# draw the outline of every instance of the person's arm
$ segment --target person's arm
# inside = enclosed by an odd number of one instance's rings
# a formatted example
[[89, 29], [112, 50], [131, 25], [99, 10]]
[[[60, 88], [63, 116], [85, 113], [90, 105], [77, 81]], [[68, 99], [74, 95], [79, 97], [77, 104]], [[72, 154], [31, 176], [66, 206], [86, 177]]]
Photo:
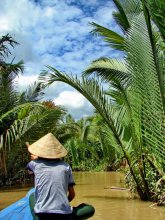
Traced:
[[31, 160], [27, 165], [26, 167], [28, 171], [28, 174], [34, 174], [35, 166], [36, 162], [35, 164], [35, 160]]
[[69, 202], [73, 200], [75, 196], [74, 186], [73, 188], [73, 186], [69, 186], [68, 189], [68, 198]]
[[33, 175], [34, 174], [31, 168], [30, 167], [30, 162], [29, 162], [26, 167], [26, 168], [28, 172], [28, 174]]

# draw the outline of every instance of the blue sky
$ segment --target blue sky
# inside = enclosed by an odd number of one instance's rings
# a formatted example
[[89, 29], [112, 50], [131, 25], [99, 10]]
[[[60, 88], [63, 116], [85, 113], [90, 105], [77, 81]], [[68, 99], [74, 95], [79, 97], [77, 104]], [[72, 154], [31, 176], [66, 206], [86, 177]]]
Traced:
[[[81, 75], [81, 73], [90, 63], [93, 60], [103, 56], [118, 57], [121, 55], [104, 44], [100, 37], [92, 36], [90, 32], [92, 29], [88, 22], [94, 22], [112, 29], [118, 31], [117, 27], [112, 18], [112, 13], [114, 10], [114, 6], [112, 0], [40, 0], [4, 0], [0, 2], [0, 35], [10, 33], [20, 45], [15, 48], [13, 55], [16, 61], [22, 59], [25, 61], [25, 70], [23, 76], [19, 77], [18, 81], [19, 85], [19, 89], [23, 89], [33, 82], [41, 71], [46, 69], [46, 65], [52, 66], [61, 71], [68, 73]], [[45, 99], [49, 99], [54, 100], [55, 104], [61, 105], [65, 106], [72, 115], [76, 118], [80, 118], [84, 116], [92, 114], [93, 108], [84, 97], [70, 87], [57, 81], [46, 90]]]

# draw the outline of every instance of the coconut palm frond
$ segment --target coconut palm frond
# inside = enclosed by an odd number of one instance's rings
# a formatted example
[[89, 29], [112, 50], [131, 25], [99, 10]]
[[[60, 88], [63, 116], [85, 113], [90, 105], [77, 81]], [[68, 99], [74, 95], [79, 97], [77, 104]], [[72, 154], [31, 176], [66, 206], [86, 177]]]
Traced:
[[105, 58], [101, 58], [94, 61], [88, 66], [84, 72], [84, 76], [88, 76], [95, 73], [96, 74], [100, 77], [101, 77], [103, 81], [108, 82], [110, 82], [114, 80], [128, 82], [131, 80], [131, 76], [129, 75], [127, 71], [127, 67], [124, 61], [120, 60]]
[[44, 89], [42, 84], [38, 82], [34, 82], [34, 84], [30, 85], [27, 90], [21, 93], [19, 97], [19, 103], [34, 102], [38, 101], [42, 98], [43, 98], [44, 93], [43, 90]]
[[154, 55], [155, 61], [157, 72], [158, 78], [160, 86], [160, 90], [163, 101], [163, 105], [164, 111], [165, 113], [165, 76], [165, 58], [164, 60], [165, 54], [165, 43], [162, 38], [160, 34], [156, 29], [153, 25], [153, 38], [155, 49], [154, 48], [155, 57]]
[[62, 143], [66, 142], [69, 138], [74, 137], [77, 135], [78, 131], [78, 129], [76, 125], [76, 122], [69, 122], [65, 123], [62, 123], [58, 124], [54, 130], [53, 131], [53, 132], [58, 138]]
[[162, 37], [163, 37], [164, 41], [165, 39], [165, 20], [164, 16], [165, 12], [165, 1], [160, 0], [154, 1], [156, 0], [142, 0], [142, 1], [147, 9], [148, 9], [148, 11], [152, 19], [159, 29]]
[[[123, 0], [125, 1], [120, 1], [124, 11], [129, 22], [131, 28], [132, 23], [132, 19], [133, 21], [142, 11], [143, 10], [141, 0]], [[129, 31], [129, 29], [126, 30]]]
[[10, 54], [11, 54], [10, 50], [8, 46], [9, 45], [12, 47], [16, 46], [17, 44], [18, 46], [18, 42], [17, 42], [8, 34], [3, 36], [0, 38], [0, 56], [5, 57], [9, 55]]
[[119, 25], [124, 32], [127, 32], [130, 27], [130, 23], [122, 6], [121, 2], [118, 0], [113, 0], [114, 3], [116, 7], [117, 11], [113, 12], [113, 17], [118, 25]]
[[102, 113], [106, 119], [107, 122], [109, 123], [110, 116], [109, 115], [110, 104], [108, 100], [104, 94], [103, 88], [100, 88], [100, 84], [97, 80], [93, 79], [87, 79], [84, 77], [83, 76], [81, 82], [76, 75], [74, 78], [72, 75], [70, 76], [59, 71], [49, 66], [47, 67], [53, 72], [48, 75], [42, 74], [40, 76], [41, 81], [46, 82], [48, 86], [49, 85], [56, 81], [60, 81], [70, 85], [86, 97], [100, 113], [101, 111]]
[[66, 148], [70, 153], [72, 157], [72, 162], [75, 166], [79, 166], [78, 165], [80, 161], [79, 157], [79, 153], [77, 149], [77, 142], [76, 144], [74, 139], [70, 139], [65, 145]]
[[[29, 117], [25, 118], [22, 122], [23, 127], [21, 131], [20, 132], [23, 138], [25, 139], [26, 136], [30, 134], [29, 142], [33, 142], [45, 134], [51, 132], [53, 132], [54, 128], [55, 127], [56, 127], [59, 121], [63, 116], [65, 113], [64, 111], [59, 108], [53, 109], [45, 108], [38, 112], [40, 113], [34, 112], [29, 115]], [[31, 130], [33, 130], [33, 134], [32, 135]], [[26, 127], [25, 125], [26, 123]]]
[[[114, 135], [106, 124], [104, 124], [102, 125], [101, 134], [101, 138], [102, 142], [104, 142], [106, 146], [105, 145], [106, 149], [104, 149], [104, 151], [106, 150], [106, 152], [110, 152], [113, 149], [115, 149], [116, 152], [120, 154], [118, 155], [122, 155], [120, 156], [123, 157], [123, 151], [116, 141], [114, 137]], [[110, 155], [106, 155], [109, 156], [110, 158]]]
[[15, 77], [19, 74], [20, 71], [22, 71], [23, 65], [23, 63], [13, 64], [12, 65], [6, 64], [6, 66], [4, 62], [4, 68], [2, 65], [0, 68], [1, 68], [0, 75], [0, 111], [0, 115], [7, 111], [8, 111], [18, 104], [17, 92], [15, 91], [14, 86], [14, 81]]
[[22, 104], [15, 107], [11, 110], [0, 116], [0, 121], [1, 121], [13, 114], [14, 116], [16, 114], [23, 109], [24, 109], [24, 107], [30, 106], [36, 108], [38, 107], [39, 109], [42, 108], [46, 108], [40, 103], [34, 103], [36, 104], [32, 103], [24, 103], [26, 104]]
[[90, 133], [91, 125], [89, 122], [91, 119], [87, 118], [83, 118], [79, 120], [78, 120], [76, 124], [77, 124], [79, 128], [80, 140], [85, 143], [86, 142], [87, 142], [88, 137]]
[[130, 104], [128, 98], [128, 86], [126, 82], [124, 80], [124, 83], [117, 80], [114, 80], [110, 82], [109, 88], [105, 93], [110, 96], [110, 97], [113, 101], [114, 105], [118, 106], [120, 108], [123, 104], [123, 106], [127, 106], [127, 109], [129, 112], [130, 108]]
[[[28, 134], [33, 128], [33, 134], [31, 134], [31, 139], [27, 141], [33, 142], [31, 141], [37, 140], [38, 137], [42, 136], [42, 132], [44, 134], [50, 132], [50, 124], [52, 127], [53, 123], [55, 123], [61, 118], [64, 113], [60, 108], [52, 109], [48, 109], [44, 107], [46, 106], [40, 105], [36, 105], [35, 107], [34, 103], [30, 105], [29, 104], [25, 104], [24, 108], [20, 108], [18, 113], [18, 117], [10, 126], [5, 133], [1, 135], [1, 139], [0, 141], [1, 147], [8, 147], [10, 151], [11, 145], [15, 142], [23, 140]], [[43, 129], [39, 129], [43, 127], [45, 128]], [[4, 142], [3, 140], [5, 140], [5, 144]]]
[[85, 125], [84, 127], [83, 125], [82, 135], [81, 133], [81, 138], [82, 142], [86, 142], [88, 136], [90, 131], [90, 126], [89, 125]]
[[112, 131], [113, 131], [114, 135], [118, 142], [121, 147], [122, 147], [121, 141], [115, 128], [114, 123], [111, 117], [111, 113], [112, 109], [111, 108], [111, 104], [109, 99], [104, 93], [103, 89], [100, 85], [100, 82], [94, 79], [87, 79], [84, 77], [82, 77], [82, 80], [79, 80], [78, 77], [69, 76], [49, 66], [47, 67], [53, 72], [49, 74], [43, 73], [40, 75], [40, 79], [42, 82], [46, 82], [47, 85], [49, 85], [56, 81], [60, 81], [65, 83], [71, 86], [81, 93], [84, 97], [86, 97], [89, 102], [94, 106], [104, 119]]
[[19, 73], [23, 73], [24, 67], [24, 62], [22, 60], [17, 63], [12, 64], [14, 63], [7, 63], [3, 61], [0, 61], [1, 73], [2, 71], [3, 75], [12, 74], [18, 75]]
[[128, 52], [127, 62], [128, 64], [128, 71], [133, 77], [133, 81], [131, 89], [131, 95], [130, 100], [132, 111], [132, 118], [138, 139], [139, 137], [139, 144], [141, 138], [143, 144], [143, 148], [150, 148], [153, 152], [157, 152], [157, 156], [165, 158], [165, 152], [164, 145], [165, 141], [164, 132], [165, 132], [164, 119], [163, 103], [160, 91], [160, 86], [156, 69], [153, 56], [150, 40], [147, 27], [144, 16], [143, 14], [139, 14], [133, 22], [126, 41], [126, 48]]
[[117, 105], [119, 107], [115, 110], [117, 111], [122, 106], [126, 108], [127, 108], [127, 113], [130, 118], [129, 110], [130, 112], [130, 104], [128, 98], [128, 89], [127, 89], [130, 85], [132, 81], [132, 75], [130, 75], [127, 71], [127, 65], [123, 62], [119, 60], [115, 60], [106, 58], [102, 58], [95, 61], [93, 62], [90, 67], [89, 66], [87, 70], [85, 70], [84, 75], [88, 75], [96, 72], [96, 74], [104, 79], [103, 81], [105, 81], [109, 83], [109, 89], [104, 93], [107, 94], [113, 101], [113, 105]]
[[39, 104], [35, 103], [37, 104], [35, 106], [30, 103], [25, 103], [27, 104], [20, 105], [16, 107], [2, 115], [1, 114], [0, 121], [0, 131], [2, 135], [4, 133], [11, 128], [9, 127], [12, 126], [14, 122], [18, 120], [19, 121], [25, 118], [26, 116], [27, 118], [31, 111], [32, 113], [34, 108], [35, 108], [34, 112], [39, 111], [37, 110], [43, 108], [43, 106]]
[[117, 33], [107, 28], [93, 22], [89, 23], [95, 28], [90, 32], [94, 35], [98, 36], [102, 36], [105, 42], [113, 48], [119, 50], [123, 51], [124, 49], [124, 37]]

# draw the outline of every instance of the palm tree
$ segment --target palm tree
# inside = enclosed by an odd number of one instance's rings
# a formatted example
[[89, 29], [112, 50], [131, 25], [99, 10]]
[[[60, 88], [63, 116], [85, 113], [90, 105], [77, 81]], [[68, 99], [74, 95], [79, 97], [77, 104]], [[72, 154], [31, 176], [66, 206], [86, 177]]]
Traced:
[[18, 152], [25, 147], [25, 141], [33, 141], [44, 134], [50, 132], [56, 125], [65, 113], [61, 108], [51, 108], [44, 103], [38, 102], [43, 96], [43, 87], [40, 83], [36, 82], [31, 86], [24, 92], [20, 94], [15, 90], [14, 84], [14, 80], [16, 76], [23, 72], [23, 62], [21, 61], [15, 64], [13, 62], [9, 63], [4, 62], [6, 58], [10, 53], [9, 46], [15, 47], [17, 43], [11, 36], [8, 35], [1, 37], [0, 42], [0, 87], [1, 91], [0, 96], [0, 167], [1, 175], [7, 177], [8, 175], [8, 171], [12, 169], [14, 166], [9, 167], [10, 162], [9, 159], [14, 158], [14, 152], [16, 152], [16, 157], [18, 156]]
[[[18, 117], [13, 123], [10, 127], [7, 132], [8, 136], [6, 143], [8, 148], [10, 145], [10, 150], [7, 151], [6, 160], [7, 172], [6, 176], [12, 177], [21, 171], [25, 171], [27, 162], [29, 161], [29, 156], [27, 152], [27, 147], [24, 142], [28, 142], [31, 144], [44, 135], [50, 132], [55, 133], [53, 131], [57, 129], [62, 118], [65, 113], [60, 107], [54, 106], [53, 102], [49, 101], [45, 101], [41, 103], [37, 102], [32, 104], [28, 102], [21, 110], [16, 113], [18, 113]], [[13, 164], [13, 161], [17, 161], [17, 164]], [[10, 139], [11, 143], [8, 143]], [[52, 104], [50, 107], [50, 102]]]
[[94, 135], [92, 127], [92, 119], [93, 118], [89, 117], [75, 121], [75, 119], [70, 115], [65, 116], [65, 121], [57, 126], [55, 134], [58, 138], [65, 146], [69, 151], [70, 152], [68, 160], [72, 165], [73, 169], [80, 169], [78, 170], [86, 169], [90, 169], [86, 161], [84, 163], [84, 159], [86, 156], [89, 160], [93, 160], [94, 157], [95, 163], [98, 158], [98, 154], [94, 148], [94, 144], [98, 141], [96, 141], [96, 135]]
[[159, 30], [162, 38], [165, 40], [165, 24], [164, 20], [165, 6], [165, 2], [161, 0], [153, 1], [155, 0], [142, 0], [143, 5], [145, 12], [146, 17], [148, 17], [148, 19], [155, 23]]
[[[14, 119], [15, 116], [10, 114], [10, 115], [6, 121], [3, 116], [7, 111], [9, 111], [16, 106], [17, 101], [16, 97], [16, 93], [13, 89], [13, 81], [16, 76], [21, 72], [23, 71], [23, 62], [21, 61], [15, 64], [12, 63], [14, 62], [8, 63], [6, 63], [5, 60], [11, 53], [9, 47], [9, 46], [14, 47], [18, 44], [12, 37], [7, 34], [7, 35], [1, 37], [0, 42], [0, 91], [1, 89], [0, 98], [0, 118], [0, 135], [1, 139], [0, 140], [0, 145], [2, 149], [2, 142], [3, 142], [2, 137], [3, 132], [8, 129], [8, 128]], [[4, 166], [5, 173], [6, 171], [5, 163], [4, 161], [5, 155], [6, 153], [4, 149], [3, 149], [0, 154], [1, 162], [1, 166]]]
[[[73, 77], [63, 73], [52, 67], [48, 66], [51, 72], [46, 75], [41, 75], [48, 84], [52, 84], [55, 81], [61, 81], [70, 85], [86, 97], [97, 110], [103, 118], [105, 122], [105, 134], [111, 141], [111, 145], [116, 149], [123, 154], [127, 161], [130, 172], [136, 185], [137, 191], [142, 200], [152, 200], [155, 192], [152, 185], [156, 183], [163, 175], [165, 166], [165, 139], [164, 135], [165, 129], [164, 118], [164, 96], [162, 95], [164, 90], [164, 57], [161, 56], [162, 52], [159, 46], [159, 42], [163, 43], [161, 36], [152, 29], [153, 42], [151, 39], [151, 34], [149, 28], [148, 21], [145, 15], [145, 10], [142, 6], [141, 1], [135, 1], [133, 0], [125, 1], [113, 0], [119, 10], [114, 16], [118, 24], [123, 27], [123, 36], [120, 35], [96, 24], [92, 24], [96, 27], [95, 31], [104, 36], [106, 41], [114, 48], [124, 51], [125, 55], [124, 59], [118, 60], [107, 58], [101, 58], [93, 62], [86, 70], [80, 81], [77, 76]], [[89, 78], [86, 76], [95, 72], [99, 78], [109, 84], [109, 96], [100, 84], [101, 81], [94, 78]], [[151, 183], [149, 174], [151, 170], [155, 173]]]

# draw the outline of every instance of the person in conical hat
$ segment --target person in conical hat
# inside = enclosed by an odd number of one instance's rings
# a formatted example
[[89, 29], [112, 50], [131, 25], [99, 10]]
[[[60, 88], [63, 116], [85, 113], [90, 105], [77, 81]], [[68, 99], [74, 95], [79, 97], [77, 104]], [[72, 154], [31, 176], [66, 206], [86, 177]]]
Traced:
[[55, 137], [52, 133], [48, 133], [48, 134], [44, 136], [31, 145], [29, 145], [28, 149], [30, 153], [39, 157], [50, 159], [57, 159], [62, 158], [66, 156], [68, 152], [67, 151], [63, 146]]
[[51, 219], [66, 220], [72, 220], [72, 212], [73, 210], [69, 202], [72, 201], [75, 196], [74, 186], [75, 184], [72, 173], [72, 170], [69, 164], [63, 161], [62, 158], [66, 156], [68, 152], [60, 142], [56, 138], [52, 133], [48, 133], [32, 144], [28, 146], [28, 150], [32, 156], [33, 155], [35, 159], [28, 163], [28, 170], [34, 174], [35, 180], [35, 199], [36, 201], [34, 209], [36, 215], [38, 216], [39, 220], [47, 220]]

